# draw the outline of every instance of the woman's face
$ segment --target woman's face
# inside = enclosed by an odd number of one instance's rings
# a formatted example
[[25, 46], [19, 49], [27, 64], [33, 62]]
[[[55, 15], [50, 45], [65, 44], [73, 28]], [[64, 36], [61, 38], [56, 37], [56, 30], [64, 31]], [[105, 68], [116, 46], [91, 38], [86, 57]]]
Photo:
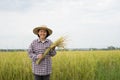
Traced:
[[47, 35], [47, 31], [43, 29], [41, 29], [40, 31], [39, 29], [38, 35], [39, 35], [41, 39], [45, 39]]

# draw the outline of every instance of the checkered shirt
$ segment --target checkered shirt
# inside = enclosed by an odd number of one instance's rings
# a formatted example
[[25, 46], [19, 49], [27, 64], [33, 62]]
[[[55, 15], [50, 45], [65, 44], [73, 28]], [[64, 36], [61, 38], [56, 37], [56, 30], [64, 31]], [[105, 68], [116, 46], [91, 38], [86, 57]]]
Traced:
[[41, 39], [35, 39], [37, 40], [33, 40], [33, 41], [30, 45], [28, 50], [28, 54], [29, 56], [32, 60], [32, 72], [37, 75], [47, 75], [51, 73], [52, 71], [52, 63], [51, 56], [53, 56], [57, 53], [56, 52], [55, 50], [50, 51], [48, 54], [49, 55], [45, 55], [47, 56], [39, 63], [41, 64], [37, 64], [35, 63], [38, 58], [37, 57], [38, 54], [43, 54], [48, 47], [52, 44], [52, 41], [48, 39], [47, 38], [43, 44], [40, 40]]

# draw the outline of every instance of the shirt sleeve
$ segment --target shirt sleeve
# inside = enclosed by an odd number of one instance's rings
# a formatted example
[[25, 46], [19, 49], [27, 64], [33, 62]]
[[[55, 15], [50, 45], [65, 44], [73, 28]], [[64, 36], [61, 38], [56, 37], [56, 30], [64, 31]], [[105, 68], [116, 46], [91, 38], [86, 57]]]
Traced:
[[30, 58], [31, 58], [33, 62], [36, 62], [37, 58], [38, 59], [36, 54], [35, 53], [34, 55], [33, 48], [32, 44], [31, 44], [28, 49], [28, 54]]

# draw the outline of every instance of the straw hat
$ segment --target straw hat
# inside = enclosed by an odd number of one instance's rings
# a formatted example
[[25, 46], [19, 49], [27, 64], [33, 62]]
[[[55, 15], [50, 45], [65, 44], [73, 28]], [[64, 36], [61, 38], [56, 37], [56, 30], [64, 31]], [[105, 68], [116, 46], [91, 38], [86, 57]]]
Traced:
[[38, 31], [41, 29], [46, 30], [48, 31], [48, 35], [49, 37], [52, 33], [52, 30], [45, 25], [40, 25], [42, 26], [39, 26], [33, 29], [33, 33], [37, 35], [38, 35]]

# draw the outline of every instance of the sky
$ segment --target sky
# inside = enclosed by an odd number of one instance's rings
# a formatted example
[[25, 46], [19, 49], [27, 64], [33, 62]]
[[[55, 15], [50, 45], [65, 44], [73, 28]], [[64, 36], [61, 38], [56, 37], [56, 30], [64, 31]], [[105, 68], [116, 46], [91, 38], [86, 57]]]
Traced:
[[52, 35], [47, 38], [51, 39], [53, 42], [57, 39], [62, 36], [67, 36], [66, 39], [67, 39], [66, 44], [66, 48], [106, 48], [110, 46], [120, 47], [120, 21], [120, 4], [119, 6], [120, 0], [0, 0], [0, 49], [27, 49], [33, 40], [38, 38], [37, 36], [33, 34], [33, 28], [34, 28], [41, 25], [47, 25], [50, 29], [54, 30]]

